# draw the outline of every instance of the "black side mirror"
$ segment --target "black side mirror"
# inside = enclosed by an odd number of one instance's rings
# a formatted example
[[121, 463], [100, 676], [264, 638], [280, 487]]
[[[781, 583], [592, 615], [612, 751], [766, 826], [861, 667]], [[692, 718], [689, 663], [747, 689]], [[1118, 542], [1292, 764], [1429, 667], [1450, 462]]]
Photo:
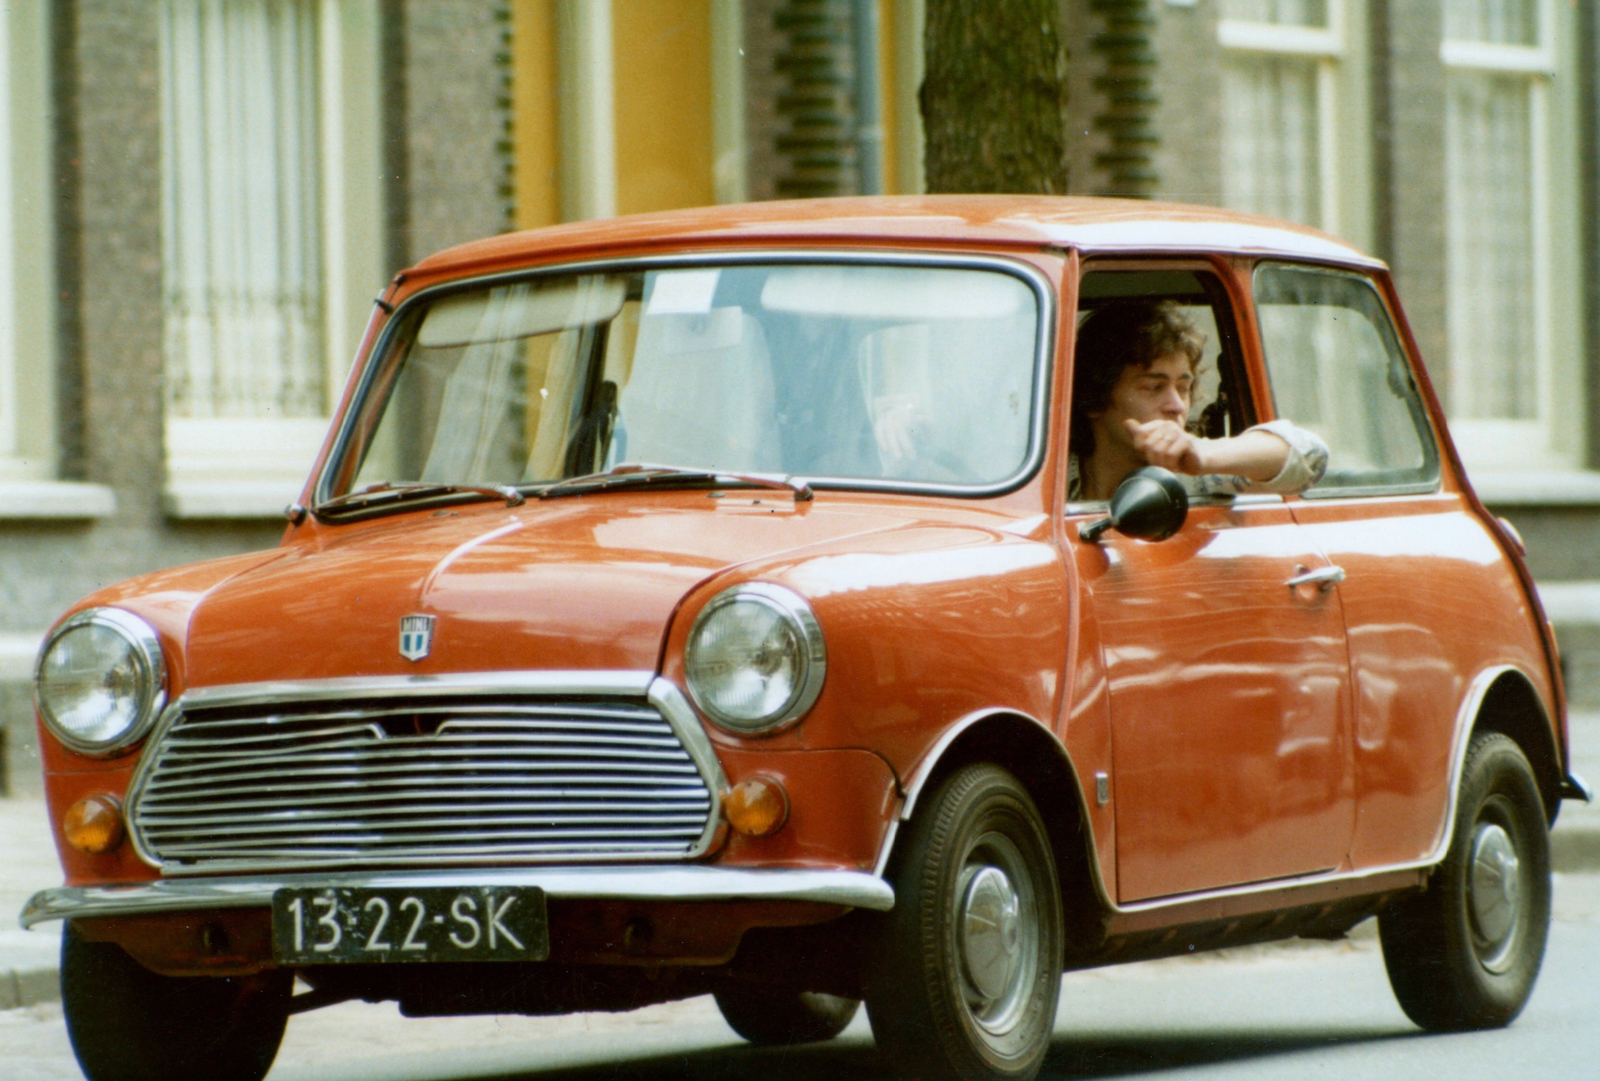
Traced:
[[1080, 527], [1080, 537], [1086, 542], [1097, 543], [1104, 532], [1113, 528], [1127, 536], [1150, 541], [1164, 540], [1178, 531], [1186, 520], [1188, 501], [1186, 490], [1174, 473], [1160, 467], [1146, 466], [1131, 473], [1119, 486], [1110, 500], [1109, 516]]

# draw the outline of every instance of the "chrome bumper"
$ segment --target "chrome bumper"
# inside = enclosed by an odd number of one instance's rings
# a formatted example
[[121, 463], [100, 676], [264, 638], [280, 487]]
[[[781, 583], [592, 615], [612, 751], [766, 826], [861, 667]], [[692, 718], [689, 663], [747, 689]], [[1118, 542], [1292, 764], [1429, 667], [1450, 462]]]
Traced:
[[738, 900], [783, 900], [820, 902], [883, 911], [893, 908], [894, 892], [885, 880], [870, 873], [795, 869], [752, 869], [648, 866], [638, 867], [548, 868], [260, 876], [156, 881], [132, 886], [62, 887], [41, 891], [31, 898], [18, 918], [23, 927], [58, 919], [270, 906], [274, 890], [285, 887], [406, 888], [431, 887], [540, 887], [552, 899], [579, 899], [688, 902]]

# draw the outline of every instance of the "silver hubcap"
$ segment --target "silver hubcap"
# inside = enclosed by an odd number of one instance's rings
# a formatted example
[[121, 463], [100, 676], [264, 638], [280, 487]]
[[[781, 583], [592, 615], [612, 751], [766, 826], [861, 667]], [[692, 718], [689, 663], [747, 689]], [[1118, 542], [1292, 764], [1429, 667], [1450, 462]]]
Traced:
[[1499, 824], [1479, 823], [1473, 836], [1468, 886], [1469, 908], [1481, 963], [1491, 971], [1500, 972], [1509, 967], [1517, 935], [1521, 893], [1518, 858], [1511, 838]]
[[973, 1020], [983, 1029], [996, 1037], [1011, 1031], [1023, 1015], [1038, 972], [1038, 931], [1031, 887], [1020, 852], [1005, 838], [989, 833], [970, 854], [959, 883], [956, 935], [965, 997]]
[[1020, 963], [1020, 904], [1015, 890], [1006, 874], [997, 867], [985, 866], [972, 875], [963, 900], [960, 924], [962, 958], [969, 978], [981, 995], [991, 1000], [1001, 997], [1012, 984]]

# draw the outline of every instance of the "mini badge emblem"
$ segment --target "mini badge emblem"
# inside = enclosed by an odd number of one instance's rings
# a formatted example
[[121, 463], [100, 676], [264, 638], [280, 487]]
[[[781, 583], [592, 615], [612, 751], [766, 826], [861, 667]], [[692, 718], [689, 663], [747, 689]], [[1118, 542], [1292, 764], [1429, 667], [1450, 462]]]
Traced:
[[417, 614], [401, 617], [399, 651], [404, 658], [414, 662], [419, 661], [429, 655], [435, 616]]

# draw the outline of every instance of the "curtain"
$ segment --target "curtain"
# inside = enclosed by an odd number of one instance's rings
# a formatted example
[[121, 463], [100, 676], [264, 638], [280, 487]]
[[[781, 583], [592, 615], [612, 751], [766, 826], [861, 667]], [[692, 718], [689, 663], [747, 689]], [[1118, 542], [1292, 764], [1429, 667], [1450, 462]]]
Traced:
[[1230, 208], [1257, 212], [1312, 225], [1319, 225], [1320, 183], [1318, 160], [1318, 112], [1316, 59], [1241, 55], [1226, 60], [1223, 83], [1223, 114], [1226, 118], [1223, 152], [1223, 203]]
[[161, 6], [164, 342], [168, 408], [177, 417], [318, 417], [326, 412], [318, 144], [317, 11], [315, 0], [164, 0]]
[[1529, 80], [1522, 76], [1456, 71], [1449, 75], [1446, 126], [1446, 245], [1448, 326], [1453, 417], [1478, 419], [1537, 419], [1538, 411], [1533, 296], [1534, 283]]

